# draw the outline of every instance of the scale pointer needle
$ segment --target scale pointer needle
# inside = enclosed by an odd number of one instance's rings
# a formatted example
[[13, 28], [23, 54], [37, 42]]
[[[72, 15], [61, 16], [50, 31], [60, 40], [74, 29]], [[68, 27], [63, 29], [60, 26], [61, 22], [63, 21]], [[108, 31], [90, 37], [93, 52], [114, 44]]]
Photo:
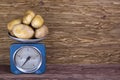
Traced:
[[26, 62], [30, 60], [31, 57], [29, 55], [26, 60], [23, 64], [22, 66], [24, 66]]

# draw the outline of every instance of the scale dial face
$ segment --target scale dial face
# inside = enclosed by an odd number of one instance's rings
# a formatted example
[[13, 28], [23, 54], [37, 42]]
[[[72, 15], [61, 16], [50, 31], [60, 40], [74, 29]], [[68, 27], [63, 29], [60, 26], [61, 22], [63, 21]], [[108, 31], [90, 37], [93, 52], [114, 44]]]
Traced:
[[17, 69], [21, 71], [21, 72], [28, 73], [32, 73], [39, 69], [39, 68], [41, 65], [42, 61], [41, 52], [37, 49], [35, 47], [29, 46], [24, 46], [22, 47], [17, 50], [16, 51], [14, 54], [13, 61], [14, 59], [14, 64], [16, 65]]

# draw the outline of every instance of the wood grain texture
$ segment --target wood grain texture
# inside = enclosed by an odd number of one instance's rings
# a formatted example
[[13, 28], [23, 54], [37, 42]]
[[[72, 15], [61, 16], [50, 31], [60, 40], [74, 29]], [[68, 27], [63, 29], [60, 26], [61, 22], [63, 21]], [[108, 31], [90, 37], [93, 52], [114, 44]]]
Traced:
[[55, 65], [57, 64], [49, 65], [51, 64], [47, 65], [47, 69], [45, 73], [41, 75], [29, 74], [25, 74], [15, 75], [11, 73], [10, 74], [9, 67], [9, 66], [5, 65], [7, 66], [2, 65], [1, 67], [0, 65], [0, 80], [120, 80], [120, 65], [67, 65], [69, 64], [65, 65]]
[[79, 64], [79, 63], [84, 64], [105, 64], [119, 64], [120, 62], [120, 0], [68, 0], [43, 0], [45, 1], [37, 0], [1, 0], [0, 3], [0, 55], [0, 64], [9, 64], [9, 48], [10, 44], [15, 42], [8, 37], [7, 32], [6, 26], [8, 22], [15, 18], [22, 17], [25, 11], [30, 9], [35, 11], [37, 14], [41, 14], [44, 18], [45, 19], [45, 23], [49, 28], [50, 32], [47, 38], [42, 42], [46, 44], [47, 50], [47, 63], [52, 64], [68, 64], [72, 63]]

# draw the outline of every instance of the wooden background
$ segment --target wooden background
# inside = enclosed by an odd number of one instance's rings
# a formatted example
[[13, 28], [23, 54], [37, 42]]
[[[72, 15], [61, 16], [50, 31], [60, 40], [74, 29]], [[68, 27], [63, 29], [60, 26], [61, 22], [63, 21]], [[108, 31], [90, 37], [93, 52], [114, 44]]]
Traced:
[[47, 38], [42, 42], [46, 44], [47, 50], [47, 64], [77, 64], [119, 64], [120, 62], [120, 0], [42, 0], [44, 1], [38, 0], [0, 0], [0, 64], [9, 64], [9, 48], [10, 44], [16, 42], [9, 38], [7, 34], [7, 30], [6, 26], [8, 22], [15, 18], [22, 17], [25, 11], [29, 10], [34, 10], [37, 14], [41, 14], [44, 18], [45, 19], [45, 23], [49, 28], [50, 33], [49, 34]]

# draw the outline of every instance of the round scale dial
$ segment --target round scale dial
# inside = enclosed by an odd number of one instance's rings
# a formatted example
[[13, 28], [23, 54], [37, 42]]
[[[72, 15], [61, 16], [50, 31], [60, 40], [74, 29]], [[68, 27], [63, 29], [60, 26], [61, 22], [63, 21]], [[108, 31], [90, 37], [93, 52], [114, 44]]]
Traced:
[[25, 73], [30, 73], [34, 72], [40, 67], [42, 60], [41, 54], [39, 50], [34, 47], [30, 46], [26, 46], [19, 48], [15, 53], [14, 58], [14, 62], [17, 68], [21, 71]]

